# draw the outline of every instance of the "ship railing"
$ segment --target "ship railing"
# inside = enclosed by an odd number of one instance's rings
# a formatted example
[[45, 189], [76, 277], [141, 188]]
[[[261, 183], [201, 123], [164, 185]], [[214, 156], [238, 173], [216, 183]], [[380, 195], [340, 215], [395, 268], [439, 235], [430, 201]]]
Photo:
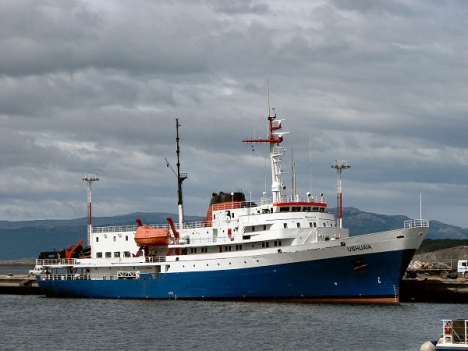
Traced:
[[162, 262], [166, 262], [166, 256], [148, 256], [146, 257], [145, 258], [145, 262], [148, 263]]
[[429, 227], [429, 220], [423, 219], [414, 219], [412, 220], [408, 220], [404, 221], [404, 228], [412, 228], [425, 227]]
[[316, 196], [311, 196], [313, 195], [308, 196], [304, 199], [303, 199], [298, 195], [292, 196], [294, 195], [286, 195], [286, 194], [282, 196], [281, 201], [282, 202], [309, 202], [322, 203], [326, 203], [326, 199], [324, 195]]
[[79, 273], [73, 274], [59, 274], [55, 273], [53, 274], [45, 272], [44, 274], [43, 272], [42, 279], [45, 280], [90, 280], [91, 278], [89, 274], [77, 274]]
[[74, 265], [78, 262], [76, 258], [59, 258], [57, 259], [36, 259], [36, 265], [47, 266], [56, 265], [60, 265], [64, 266], [69, 265]]
[[[113, 226], [97, 227], [93, 227], [93, 233], [110, 233], [129, 232], [135, 232], [139, 226], [135, 225], [127, 225], [125, 226]], [[155, 229], [160, 228], [167, 229], [169, 225], [165, 224], [151, 224], [150, 227]]]

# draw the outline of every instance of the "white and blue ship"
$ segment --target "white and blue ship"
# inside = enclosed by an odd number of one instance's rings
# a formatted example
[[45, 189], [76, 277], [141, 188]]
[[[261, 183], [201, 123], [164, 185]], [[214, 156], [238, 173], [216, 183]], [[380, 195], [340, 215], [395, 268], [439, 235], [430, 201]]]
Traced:
[[425, 236], [429, 226], [428, 221], [423, 219], [405, 221], [400, 229], [349, 237], [349, 230], [341, 227], [341, 193], [338, 194], [339, 204], [338, 217], [328, 211], [324, 195], [314, 196], [309, 193], [302, 199], [296, 194], [286, 194], [282, 181], [281, 161], [286, 149], [280, 146], [283, 140], [282, 121], [269, 115], [269, 135], [264, 139], [243, 140], [248, 143], [267, 143], [270, 147], [271, 173], [271, 194], [258, 200], [246, 199], [242, 191], [213, 193], [205, 220], [194, 222], [184, 222], [181, 184], [188, 176], [180, 172], [178, 122], [176, 120], [177, 138], [177, 172], [179, 188], [179, 216], [177, 224], [169, 217], [167, 225], [144, 225], [138, 220], [134, 226], [89, 227], [90, 254], [80, 258], [65, 257], [37, 260], [37, 265], [43, 267], [42, 273], [37, 276], [39, 287], [47, 297], [57, 297], [148, 299], [185, 299], [370, 303], [398, 303], [400, 281], [409, 263]]

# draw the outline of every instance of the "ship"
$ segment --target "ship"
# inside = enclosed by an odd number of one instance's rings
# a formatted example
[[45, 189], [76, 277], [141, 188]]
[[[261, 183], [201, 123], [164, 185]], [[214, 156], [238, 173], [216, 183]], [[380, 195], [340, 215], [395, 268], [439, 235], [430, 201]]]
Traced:
[[[43, 268], [37, 276], [38, 284], [43, 294], [48, 297], [127, 299], [172, 299], [301, 302], [398, 304], [400, 281], [410, 261], [427, 233], [429, 221], [421, 218], [404, 221], [399, 229], [351, 236], [348, 229], [342, 227], [342, 199], [340, 181], [337, 193], [337, 211], [328, 210], [325, 194], [312, 195], [309, 191], [302, 197], [292, 191], [289, 195], [282, 180], [281, 162], [287, 150], [282, 145], [284, 136], [283, 121], [270, 112], [267, 117], [268, 131], [266, 137], [241, 140], [252, 145], [259, 143], [269, 145], [271, 180], [271, 194], [264, 191], [259, 199], [253, 200], [239, 189], [212, 193], [205, 218], [192, 222], [184, 221], [182, 183], [188, 176], [180, 170], [179, 122], [176, 118], [177, 171], [172, 170], [178, 179], [178, 221], [167, 217], [167, 223], [156, 225], [144, 225], [139, 218], [134, 225], [98, 227], [90, 225], [88, 229], [89, 254], [79, 257], [42, 258], [35, 263]], [[348, 166], [346, 162], [334, 162], [338, 173]]]

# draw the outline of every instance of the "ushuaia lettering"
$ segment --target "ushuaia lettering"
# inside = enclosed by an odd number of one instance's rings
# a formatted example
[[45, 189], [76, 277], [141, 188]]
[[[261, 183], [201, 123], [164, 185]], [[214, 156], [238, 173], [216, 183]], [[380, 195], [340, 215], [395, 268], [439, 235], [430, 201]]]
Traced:
[[360, 251], [365, 250], [372, 249], [371, 245], [369, 244], [366, 244], [362, 245], [355, 245], [348, 247], [347, 246], [348, 251]]

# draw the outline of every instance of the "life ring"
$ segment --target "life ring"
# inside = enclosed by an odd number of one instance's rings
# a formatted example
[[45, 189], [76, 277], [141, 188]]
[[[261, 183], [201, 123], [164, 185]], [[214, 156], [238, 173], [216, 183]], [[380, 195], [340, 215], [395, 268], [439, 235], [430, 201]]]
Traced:
[[450, 322], [446, 322], [446, 323], [444, 327], [444, 334], [449, 334], [451, 333], [451, 329]]

